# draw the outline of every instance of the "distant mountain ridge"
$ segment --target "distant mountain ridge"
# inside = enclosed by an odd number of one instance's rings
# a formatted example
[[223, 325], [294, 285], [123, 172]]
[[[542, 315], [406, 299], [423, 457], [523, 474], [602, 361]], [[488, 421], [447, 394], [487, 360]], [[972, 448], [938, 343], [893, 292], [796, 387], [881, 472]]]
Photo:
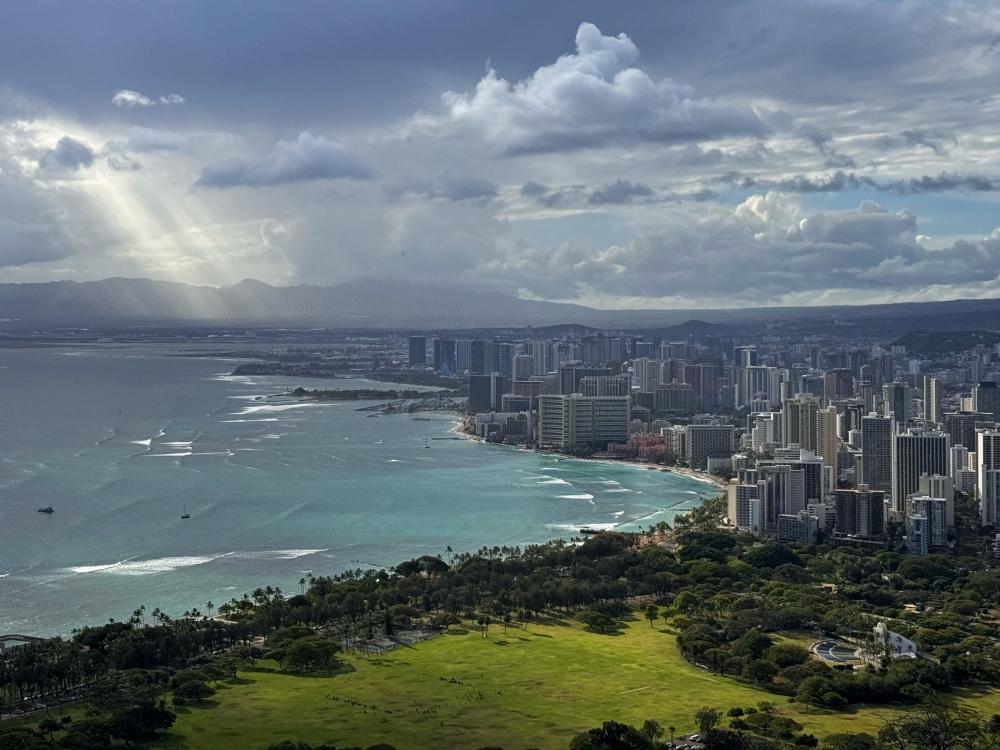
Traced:
[[89, 282], [61, 281], [44, 283], [0, 284], [0, 316], [6, 328], [176, 324], [231, 324], [253, 326], [310, 326], [354, 328], [446, 329], [501, 327], [603, 328], [656, 330], [669, 337], [730, 333], [734, 330], [774, 323], [815, 333], [899, 336], [912, 331], [1000, 330], [1000, 300], [992, 299], [823, 307], [672, 310], [656, 309], [601, 310], [575, 304], [522, 299], [494, 291], [440, 283], [363, 279], [328, 287], [305, 285], [278, 288], [253, 279], [220, 288], [146, 279], [112, 278]]

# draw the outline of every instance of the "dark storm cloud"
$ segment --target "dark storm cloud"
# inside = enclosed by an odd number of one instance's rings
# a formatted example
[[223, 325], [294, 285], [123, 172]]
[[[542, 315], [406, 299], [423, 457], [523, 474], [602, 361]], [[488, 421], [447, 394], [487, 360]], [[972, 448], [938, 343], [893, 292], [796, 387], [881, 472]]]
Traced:
[[237, 159], [211, 164], [205, 167], [196, 183], [197, 187], [223, 188], [245, 186], [272, 186], [318, 180], [343, 178], [368, 179], [371, 175], [371, 170], [343, 144], [303, 132], [293, 141], [279, 141], [272, 151], [256, 159]]
[[71, 250], [66, 243], [61, 241], [57, 228], [51, 225], [28, 224], [0, 218], [0, 267], [15, 267], [35, 263], [41, 263], [64, 258], [71, 254]]
[[87, 144], [68, 136], [63, 136], [57, 143], [55, 147], [44, 151], [38, 159], [39, 168], [44, 171], [53, 173], [64, 172], [73, 172], [90, 166], [94, 160], [94, 152]]
[[589, 195], [589, 202], [594, 205], [621, 204], [630, 202], [638, 198], [650, 198], [654, 196], [654, 191], [650, 186], [640, 182], [632, 182], [625, 180], [616, 180], [615, 182], [605, 187], [596, 190]]

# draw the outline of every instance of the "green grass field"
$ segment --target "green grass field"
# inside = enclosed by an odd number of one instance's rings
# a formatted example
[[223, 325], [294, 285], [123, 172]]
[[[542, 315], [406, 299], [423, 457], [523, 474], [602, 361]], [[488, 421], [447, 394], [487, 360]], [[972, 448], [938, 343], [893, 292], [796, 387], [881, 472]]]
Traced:
[[[832, 714], [812, 711], [767, 692], [696, 669], [681, 658], [672, 634], [636, 620], [618, 637], [589, 634], [576, 625], [531, 625], [527, 631], [492, 626], [487, 640], [474, 629], [465, 634], [447, 635], [377, 657], [348, 657], [349, 671], [329, 677], [299, 677], [264, 671], [241, 672], [244, 684], [222, 686], [210, 707], [182, 709], [171, 735], [156, 746], [193, 749], [262, 748], [281, 739], [365, 745], [385, 741], [403, 750], [431, 748], [477, 748], [487, 744], [516, 748], [564, 749], [575, 734], [610, 718], [638, 725], [649, 717], [682, 731], [694, 730], [693, 712], [704, 704], [718, 707], [749, 706], [767, 699], [777, 704], [780, 713], [796, 719], [818, 736], [845, 731], [874, 731], [897, 712], [891, 709], [861, 709], [852, 713]], [[967, 697], [968, 702], [988, 714], [1000, 710], [1000, 691]]]

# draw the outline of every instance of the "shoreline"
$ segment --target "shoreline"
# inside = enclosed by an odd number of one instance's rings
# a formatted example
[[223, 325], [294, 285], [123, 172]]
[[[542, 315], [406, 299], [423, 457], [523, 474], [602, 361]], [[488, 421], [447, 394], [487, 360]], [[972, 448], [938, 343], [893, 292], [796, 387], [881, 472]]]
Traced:
[[[653, 470], [672, 474], [710, 485], [721, 492], [725, 492], [728, 484], [719, 478], [704, 472], [686, 467], [670, 467], [644, 462], [604, 457], [584, 457], [576, 456], [555, 450], [529, 447], [522, 445], [508, 445], [507, 447], [568, 459], [619, 466], [630, 466], [638, 469]], [[460, 417], [454, 420], [450, 431], [459, 435], [471, 441], [486, 444], [489, 442], [476, 435], [465, 430], [464, 418]]]

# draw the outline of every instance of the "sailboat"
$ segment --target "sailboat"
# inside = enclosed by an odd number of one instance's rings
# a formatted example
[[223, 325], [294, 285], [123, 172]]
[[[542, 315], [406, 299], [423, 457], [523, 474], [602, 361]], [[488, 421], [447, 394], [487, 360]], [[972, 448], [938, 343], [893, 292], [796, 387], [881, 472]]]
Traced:
[[423, 448], [427, 449], [431, 447], [429, 440], [426, 438], [424, 438]]
[[188, 513], [186, 509], [186, 505], [184, 505], [182, 513], [180, 517], [183, 520], [191, 518], [190, 513]]
[[53, 507], [51, 505], [43, 507], [36, 509], [40, 513], [51, 514], [55, 512]]

